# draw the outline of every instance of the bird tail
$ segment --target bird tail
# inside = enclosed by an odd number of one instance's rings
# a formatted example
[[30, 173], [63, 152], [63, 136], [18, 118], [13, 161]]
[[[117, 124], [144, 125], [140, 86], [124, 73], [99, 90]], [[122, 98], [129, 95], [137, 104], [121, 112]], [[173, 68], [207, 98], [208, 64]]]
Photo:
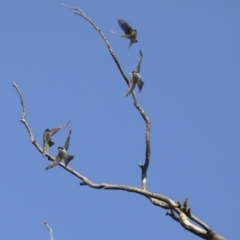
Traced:
[[143, 87], [144, 83], [143, 81], [139, 81], [138, 85], [139, 91], [140, 93], [142, 88]]
[[45, 170], [49, 170], [49, 169], [53, 168], [53, 165], [51, 164], [45, 168]]
[[131, 40], [128, 48], [129, 49], [130, 48], [133, 42]]
[[68, 155], [68, 156], [67, 160], [63, 160], [65, 161], [65, 168], [67, 166], [70, 161], [74, 158], [74, 156]]
[[51, 138], [48, 143], [50, 148], [52, 146], [55, 144], [55, 143], [51, 141]]

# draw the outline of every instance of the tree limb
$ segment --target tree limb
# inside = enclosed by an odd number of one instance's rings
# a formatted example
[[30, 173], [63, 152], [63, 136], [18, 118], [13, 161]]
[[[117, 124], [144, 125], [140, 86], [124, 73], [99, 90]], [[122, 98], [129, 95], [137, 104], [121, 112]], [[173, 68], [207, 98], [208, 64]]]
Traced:
[[[81, 174], [67, 166], [66, 168], [63, 163], [59, 163], [60, 166], [78, 178], [82, 181], [80, 184], [82, 186], [86, 185], [92, 188], [98, 189], [111, 190], [118, 190], [136, 193], [142, 195], [146, 197], [155, 205], [165, 209], [169, 209], [173, 214], [173, 211], [179, 215], [179, 221], [182, 226], [187, 230], [204, 239], [213, 240], [224, 240], [224, 238], [212, 231], [210, 228], [206, 227], [207, 225], [202, 222], [192, 215], [190, 216], [192, 220], [196, 222], [202, 226], [206, 226], [202, 229], [191, 223], [181, 208], [180, 204], [165, 196], [151, 192], [147, 191], [147, 190], [129, 186], [113, 184], [102, 183], [98, 184], [91, 181]], [[26, 116], [27, 110], [20, 90], [14, 82], [13, 85], [17, 91], [19, 95], [21, 103], [23, 107], [23, 115], [20, 121], [23, 123], [29, 133], [30, 139], [32, 143], [42, 155], [43, 150], [34, 138], [31, 129], [26, 120]], [[53, 161], [55, 159], [50, 154], [46, 154], [49, 160]], [[168, 213], [175, 221], [177, 218], [173, 218], [173, 215]]]
[[[142, 189], [146, 190], [147, 186], [147, 171], [150, 161], [150, 136], [151, 122], [145, 112], [140, 106], [138, 103], [135, 92], [133, 91], [132, 90], [132, 94], [134, 101], [134, 105], [139, 112], [143, 118], [146, 124], [145, 137], [146, 147], [145, 162], [143, 166], [140, 162], [139, 165], [142, 171], [141, 177], [142, 181]], [[74, 10], [74, 14], [78, 14], [77, 15], [82, 17], [86, 20], [93, 26], [95, 30], [97, 30], [101, 37], [104, 41], [109, 51], [119, 70], [127, 85], [131, 84], [130, 83], [123, 70], [116, 56], [115, 55], [113, 50], [110, 44], [105, 36], [99, 27], [89, 18], [86, 15], [79, 7], [70, 7], [64, 4], [61, 5], [72, 10]]]
[[[146, 180], [147, 170], [149, 165], [150, 159], [150, 136], [151, 122], [144, 111], [139, 105], [137, 101], [135, 93], [133, 91], [132, 95], [134, 100], [134, 105], [137, 109], [143, 118], [146, 123], [145, 140], [146, 138], [146, 152], [145, 161], [144, 165], [139, 164], [142, 170], [142, 188], [113, 184], [102, 183], [98, 184], [91, 181], [84, 176], [69, 167], [65, 167], [63, 163], [59, 163], [60, 166], [78, 178], [82, 181], [80, 184], [82, 186], [86, 185], [92, 188], [98, 189], [111, 190], [118, 190], [136, 193], [146, 197], [155, 205], [160, 207], [164, 209], [169, 209], [171, 213], [167, 213], [167, 215], [171, 216], [175, 221], [180, 223], [185, 229], [194, 234], [204, 239], [211, 240], [224, 240], [224, 238], [213, 231], [204, 223], [197, 218], [190, 214], [190, 211], [186, 211], [186, 209], [190, 209], [189, 207], [185, 208], [181, 208], [180, 204], [165, 196], [151, 192], [146, 190]], [[130, 84], [122, 69], [111, 47], [106, 38], [101, 31], [85, 14], [80, 8], [74, 8], [62, 5], [75, 11], [74, 13], [84, 18], [97, 30], [109, 49], [109, 51], [127, 84]], [[18, 92], [23, 109], [23, 115], [20, 121], [24, 124], [29, 134], [32, 143], [41, 154], [43, 151], [42, 149], [35, 139], [34, 140], [33, 134], [26, 120], [27, 109], [24, 103], [22, 95], [17, 85], [14, 82], [13, 85]], [[55, 159], [50, 154], [46, 154], [49, 160], [53, 161]], [[200, 228], [192, 223], [187, 219], [190, 219], [202, 227]], [[177, 218], [174, 213], [178, 214]], [[47, 223], [44, 222], [47, 228]], [[50, 232], [50, 228], [48, 228]]]
[[53, 240], [53, 231], [52, 230], [46, 221], [44, 221], [45, 226], [46, 226], [50, 233], [50, 240]]

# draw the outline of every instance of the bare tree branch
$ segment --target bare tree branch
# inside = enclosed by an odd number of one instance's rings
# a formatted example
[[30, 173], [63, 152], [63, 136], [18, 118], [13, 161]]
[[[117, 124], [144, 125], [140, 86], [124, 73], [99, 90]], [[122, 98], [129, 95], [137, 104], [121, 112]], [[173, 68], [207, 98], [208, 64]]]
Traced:
[[135, 106], [139, 111], [146, 123], [145, 137], [146, 145], [145, 162], [143, 166], [141, 163], [138, 164], [142, 171], [142, 189], [145, 190], [148, 188], [146, 187], [147, 181], [147, 171], [150, 161], [150, 138], [151, 122], [150, 120], [144, 112], [137, 103], [134, 103]]
[[53, 231], [52, 230], [46, 221], [44, 221], [45, 226], [46, 226], [50, 233], [50, 240], [53, 240]]
[[[27, 113], [27, 109], [24, 103], [24, 101], [20, 90], [17, 85], [14, 82], [12, 83], [15, 88], [17, 91], [19, 95], [21, 104], [22, 104], [23, 110], [23, 115], [21, 119], [19, 120], [23, 123], [27, 130], [29, 134], [30, 138], [30, 139], [32, 143], [37, 149], [40, 153], [43, 153], [43, 151], [39, 144], [34, 139], [33, 134], [26, 120]], [[46, 154], [46, 155], [48, 158], [51, 157], [49, 154]]]
[[[63, 163], [59, 163], [60, 166], [78, 178], [83, 181], [79, 184], [82, 186], [86, 185], [92, 188], [98, 189], [111, 190], [118, 190], [136, 193], [146, 197], [155, 205], [160, 207], [164, 209], [170, 209], [171, 214], [167, 213], [169, 215], [175, 220], [181, 224], [185, 229], [200, 237], [204, 239], [211, 240], [223, 240], [226, 239], [211, 230], [208, 226], [198, 219], [192, 215], [189, 217], [185, 214], [180, 204], [165, 196], [158, 194], [142, 189], [135, 187], [120, 185], [103, 183], [97, 184], [91, 181], [84, 176], [80, 174], [76, 171], [67, 166], [66, 168]], [[26, 108], [23, 99], [22, 95], [17, 85], [14, 82], [13, 85], [17, 91], [19, 95], [21, 103], [23, 107], [23, 116], [20, 121], [24, 124], [29, 134], [31, 141], [40, 153], [43, 151], [39, 145], [36, 140], [34, 140], [32, 132], [26, 120]], [[188, 220], [189, 218], [199, 224], [203, 229], [195, 225]], [[55, 159], [51, 155], [47, 154], [49, 160], [53, 161]], [[177, 213], [179, 216], [179, 218], [176, 217], [173, 212]]]
[[112, 48], [107, 39], [104, 35], [101, 30], [93, 21], [89, 19], [86, 15], [80, 8], [76, 7], [70, 7], [64, 4], [61, 5], [72, 10], [74, 10], [74, 14], [76, 14], [82, 17], [88, 21], [94, 28], [94, 29], [98, 31], [100, 35], [106, 44], [108, 49], [116, 64], [123, 77], [127, 84], [129, 84], [129, 80], [128, 79], [124, 73], [119, 62], [114, 53]]
[[[213, 240], [224, 240], [224, 238], [211, 230], [208, 226], [190, 213], [190, 209], [188, 199], [186, 199], [182, 208], [180, 203], [176, 202], [165, 196], [151, 192], [147, 191], [146, 183], [147, 171], [150, 161], [150, 139], [151, 121], [143, 110], [138, 103], [135, 92], [133, 90], [132, 94], [134, 101], [134, 105], [140, 114], [143, 118], [146, 124], [145, 137], [146, 145], [145, 164], [138, 163], [142, 171], [142, 188], [120, 185], [103, 183], [97, 184], [91, 181], [84, 176], [69, 167], [65, 167], [63, 163], [59, 163], [60, 166], [78, 178], [82, 181], [80, 184], [82, 186], [88, 186], [92, 188], [98, 189], [111, 190], [118, 190], [136, 193], [146, 197], [155, 205], [160, 207], [164, 209], [169, 209], [170, 213], [165, 214], [171, 216], [171, 218], [182, 225], [185, 229], [194, 234], [204, 239]], [[126, 83], [129, 85], [129, 81], [123, 71], [120, 64], [113, 51], [111, 46], [102, 32], [91, 19], [89, 19], [86, 15], [81, 9], [77, 7], [75, 8], [62, 4], [63, 6], [68, 8], [74, 11], [74, 13], [82, 17], [90, 23], [98, 32], [104, 41], [108, 49], [118, 68]], [[26, 120], [27, 109], [24, 103], [22, 95], [17, 85], [14, 82], [13, 85], [18, 92], [23, 109], [23, 115], [20, 121], [24, 124], [29, 134], [31, 142], [37, 149], [40, 153], [44, 152], [40, 146], [34, 138], [31, 129], [28, 124]], [[45, 221], [44, 223], [50, 232], [51, 240], [53, 240], [52, 234], [52, 230]], [[47, 154], [49, 160], [53, 161], [54, 159], [51, 155]], [[198, 224], [199, 226], [194, 225], [189, 219]], [[174, 214], [178, 214], [178, 217]]]
[[[138, 103], [135, 92], [133, 90], [132, 94], [134, 101], [134, 105], [139, 112], [143, 118], [146, 124], [145, 137], [146, 147], [145, 162], [143, 166], [140, 162], [139, 165], [142, 171], [141, 177], [142, 181], [142, 189], [146, 190], [147, 188], [147, 171], [150, 161], [150, 138], [151, 122], [144, 110], [142, 109]], [[72, 10], [74, 10], [74, 14], [76, 14], [82, 17], [86, 20], [93, 26], [95, 30], [97, 30], [101, 37], [104, 41], [112, 57], [116, 64], [126, 83], [129, 85], [130, 83], [123, 70], [116, 56], [115, 55], [113, 50], [110, 44], [99, 27], [89, 18], [86, 15], [79, 7], [70, 7], [64, 4], [61, 5]]]

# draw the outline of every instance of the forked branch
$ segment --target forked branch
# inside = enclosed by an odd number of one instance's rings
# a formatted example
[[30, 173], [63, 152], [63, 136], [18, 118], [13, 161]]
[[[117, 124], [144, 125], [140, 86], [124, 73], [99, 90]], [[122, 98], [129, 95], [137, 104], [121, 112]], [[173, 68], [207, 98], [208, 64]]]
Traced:
[[[141, 107], [138, 103], [135, 92], [133, 91], [132, 90], [132, 94], [134, 101], [134, 105], [139, 112], [143, 118], [146, 124], [145, 137], [146, 146], [145, 161], [144, 165], [140, 163], [139, 164], [140, 167], [142, 171], [141, 177], [142, 181], [142, 189], [146, 190], [147, 186], [147, 171], [150, 161], [150, 138], [151, 122], [144, 110]], [[93, 26], [95, 30], [97, 30], [101, 37], [104, 41], [111, 55], [117, 66], [127, 85], [129, 85], [129, 81], [124, 72], [116, 56], [115, 55], [113, 50], [110, 44], [105, 36], [99, 27], [78, 7], [70, 7], [64, 4], [61, 5], [63, 6], [70, 9], [74, 11], [74, 14], [78, 14], [77, 15], [82, 17], [86, 20]]]
[[[145, 161], [144, 165], [139, 164], [142, 170], [142, 188], [128, 186], [103, 183], [97, 184], [91, 181], [84, 176], [69, 167], [65, 167], [64, 164], [60, 163], [58, 164], [64, 169], [72, 174], [82, 181], [80, 184], [82, 186], [88, 186], [92, 188], [98, 189], [111, 190], [117, 190], [131, 192], [139, 194], [149, 199], [153, 204], [162, 208], [170, 210], [170, 213], [166, 213], [173, 219], [181, 224], [185, 229], [194, 234], [204, 239], [213, 240], [224, 240], [224, 238], [211, 230], [207, 225], [198, 219], [190, 213], [190, 208], [188, 202], [188, 200], [183, 203], [183, 208], [179, 202], [176, 202], [169, 198], [165, 196], [151, 192], [146, 190], [146, 181], [147, 169], [149, 165], [150, 159], [150, 135], [151, 123], [149, 119], [144, 111], [139, 105], [137, 101], [135, 93], [133, 91], [134, 104], [146, 123], [145, 140], [146, 138], [146, 152]], [[85, 14], [80, 8], [73, 8], [63, 5], [64, 6], [73, 10], [74, 10], [74, 13], [82, 17], [88, 21], [99, 33], [106, 44], [108, 48], [110, 53], [127, 84], [130, 83], [129, 82], [122, 69], [111, 47], [106, 38], [101, 31]], [[20, 121], [24, 124], [29, 134], [32, 143], [41, 154], [43, 151], [42, 149], [35, 139], [34, 139], [32, 131], [26, 120], [27, 110], [24, 102], [23, 97], [17, 85], [14, 82], [13, 85], [18, 92], [23, 109], [23, 115]], [[47, 154], [49, 160], [53, 161], [54, 159], [51, 155]], [[44, 223], [49, 230], [51, 234], [52, 234], [51, 229], [45, 221]], [[51, 235], [51, 239], [52, 240], [52, 235]], [[191, 223], [189, 219], [192, 221]], [[197, 224], [193, 224], [193, 222]], [[178, 216], [174, 215], [177, 214]]]
[[[91, 181], [87, 178], [81, 174], [67, 166], [66, 168], [64, 164], [59, 163], [59, 167], [60, 166], [73, 175], [82, 181], [80, 184], [82, 186], [88, 186], [95, 189], [112, 190], [118, 190], [122, 191], [131, 192], [147, 197], [153, 204], [160, 207], [164, 209], [169, 209], [172, 213], [174, 212], [179, 215], [179, 223], [187, 230], [204, 239], [215, 240], [224, 240], [224, 238], [219, 235], [215, 233], [205, 224], [192, 215], [187, 216], [184, 209], [182, 208], [180, 203], [176, 202], [169, 198], [165, 196], [148, 191], [140, 188], [122, 185], [102, 183], [98, 184]], [[30, 139], [32, 143], [42, 155], [43, 150], [35, 139], [34, 139], [32, 131], [26, 119], [27, 109], [23, 100], [23, 97], [20, 90], [14, 82], [13, 85], [18, 92], [23, 109], [23, 115], [20, 121], [23, 123], [29, 133]], [[50, 154], [46, 154], [49, 160], [53, 161], [55, 159]], [[188, 220], [188, 218], [202, 227], [202, 228], [195, 225]], [[174, 215], [168, 214], [172, 217]], [[177, 218], [176, 216], [174, 220], [176, 220]]]

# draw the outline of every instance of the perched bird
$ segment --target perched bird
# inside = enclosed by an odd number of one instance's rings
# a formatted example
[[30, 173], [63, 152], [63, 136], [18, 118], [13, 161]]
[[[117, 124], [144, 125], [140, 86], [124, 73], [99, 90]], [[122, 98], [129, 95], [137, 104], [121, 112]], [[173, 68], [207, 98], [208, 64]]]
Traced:
[[126, 98], [134, 89], [136, 84], [138, 85], [139, 91], [140, 93], [142, 88], [144, 84], [144, 83], [141, 78], [140, 73], [140, 67], [143, 55], [142, 56], [142, 52], [140, 49], [140, 56], [139, 63], [138, 63], [136, 71], [132, 71], [132, 73], [129, 73], [130, 75], [129, 87], [128, 91], [125, 95]]
[[52, 142], [51, 137], [55, 134], [60, 130], [68, 126], [70, 122], [69, 120], [66, 124], [57, 128], [51, 129], [53, 130], [47, 129], [45, 131], [43, 137], [43, 158], [46, 155], [50, 147], [54, 145], [54, 142]]
[[47, 170], [54, 167], [55, 166], [59, 163], [60, 163], [62, 159], [65, 161], [65, 166], [67, 166], [70, 161], [74, 158], [74, 156], [68, 155], [67, 151], [69, 146], [70, 140], [71, 131], [70, 129], [68, 137], [63, 147], [58, 147], [58, 154], [55, 159], [50, 165], [45, 168], [45, 170]]
[[113, 33], [125, 38], [130, 39], [130, 44], [128, 48], [130, 48], [130, 46], [134, 43], [138, 42], [137, 37], [137, 30], [133, 30], [132, 28], [126, 21], [122, 20], [118, 20], [118, 22], [120, 26], [124, 32], [126, 34], [121, 34], [116, 32], [112, 30], [112, 34]]

